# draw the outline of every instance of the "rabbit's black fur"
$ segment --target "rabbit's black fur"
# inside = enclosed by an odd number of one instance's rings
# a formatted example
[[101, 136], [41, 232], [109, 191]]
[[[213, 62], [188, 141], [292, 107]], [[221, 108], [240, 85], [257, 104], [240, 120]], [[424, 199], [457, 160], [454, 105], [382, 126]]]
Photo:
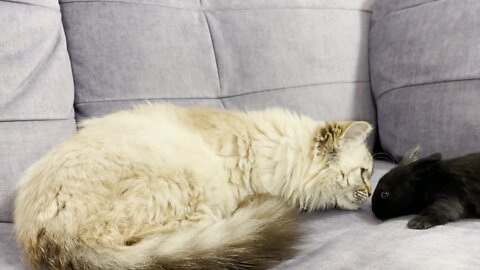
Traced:
[[372, 209], [375, 215], [382, 220], [405, 215], [414, 214], [418, 215], [408, 222], [407, 227], [414, 229], [427, 229], [433, 226], [440, 225], [463, 218], [480, 217], [480, 153], [475, 153], [443, 161], [439, 153], [414, 161], [418, 148], [407, 154], [404, 161], [381, 178], [374, 192], [372, 199]]

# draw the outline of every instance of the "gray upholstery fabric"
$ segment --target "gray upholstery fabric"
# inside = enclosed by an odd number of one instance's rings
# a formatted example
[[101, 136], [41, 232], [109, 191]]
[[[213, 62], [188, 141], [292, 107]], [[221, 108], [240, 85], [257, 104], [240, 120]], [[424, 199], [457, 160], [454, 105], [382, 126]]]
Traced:
[[14, 189], [18, 180], [21, 176], [24, 170], [41, 157], [50, 149], [70, 136], [76, 129], [75, 121], [70, 119], [64, 120], [28, 121], [22, 121], [0, 122], [0, 166], [1, 170], [0, 201], [0, 216], [3, 221], [12, 221], [11, 215], [13, 208], [13, 203], [15, 194]]
[[24, 169], [40, 157], [54, 145], [62, 141], [75, 131], [75, 122], [73, 118], [73, 82], [69, 60], [66, 49], [66, 45], [58, 2], [54, 0], [28, 1], [0, 1], [0, 153], [0, 221], [11, 221], [11, 216], [14, 193], [14, 187]]
[[0, 223], [0, 269], [5, 270], [26, 270], [31, 268], [27, 266], [25, 262], [23, 257], [23, 253], [21, 249], [16, 242], [13, 227], [14, 229], [14, 225], [10, 223]]
[[480, 150], [480, 122], [478, 118], [478, 105], [480, 101], [480, 27], [480, 2], [476, 0], [466, 0], [462, 1], [448, 0], [441, 1], [413, 0], [406, 1], [385, 0], [374, 3], [372, 26], [370, 34], [370, 61], [372, 86], [377, 103], [380, 138], [383, 148], [399, 157], [410, 147], [419, 144], [424, 148], [424, 155], [434, 152], [442, 152], [446, 158]]
[[218, 65], [222, 95], [231, 96], [266, 90], [288, 88], [298, 86], [344, 83], [365, 83], [369, 80], [366, 55], [367, 37], [362, 33], [367, 33], [369, 18], [369, 13], [360, 11], [356, 13], [312, 7], [299, 9], [292, 8], [250, 9], [235, 9], [207, 10], [206, 15], [210, 27]]
[[332, 0], [230, 1], [204, 0], [200, 1], [141, 1], [137, 0], [105, 1], [100, 0], [90, 1], [62, 0], [61, 6], [75, 81], [75, 107], [78, 120], [126, 108], [146, 101], [166, 101], [184, 105], [199, 104], [238, 109], [278, 106], [290, 107], [320, 120], [337, 120], [360, 119], [376, 122], [373, 101], [370, 93], [367, 46], [371, 1], [367, 0]]
[[78, 1], [63, 2], [61, 5], [76, 87], [75, 103], [80, 104], [108, 100], [165, 98], [214, 97], [219, 95], [218, 80], [214, 55], [205, 18], [202, 13], [193, 12], [188, 9], [173, 9], [153, 4], [132, 4], [124, 2], [110, 2], [94, 1], [90, 2]]
[[82, 103], [76, 105], [76, 109], [77, 119], [85, 119], [94, 116], [105, 115], [117, 111], [132, 107], [136, 105], [143, 104], [149, 102], [166, 102], [174, 104], [181, 106], [205, 106], [217, 108], [223, 108], [221, 100], [213, 98], [207, 99], [167, 99], [133, 100], [124, 100], [100, 101], [88, 103]]

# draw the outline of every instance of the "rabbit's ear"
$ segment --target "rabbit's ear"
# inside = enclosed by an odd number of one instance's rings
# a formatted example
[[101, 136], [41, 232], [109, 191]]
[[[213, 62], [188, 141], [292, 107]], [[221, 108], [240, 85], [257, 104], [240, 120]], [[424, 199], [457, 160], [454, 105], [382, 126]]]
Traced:
[[421, 149], [419, 145], [416, 146], [406, 152], [401, 161], [399, 164], [400, 165], [406, 165], [418, 160], [418, 156], [420, 155]]
[[413, 168], [413, 172], [415, 175], [417, 180], [418, 179], [422, 179], [422, 178], [425, 174], [425, 173], [429, 172], [432, 167], [436, 164], [441, 161], [442, 157], [441, 153], [436, 153], [431, 155], [424, 158], [420, 159], [412, 164]]

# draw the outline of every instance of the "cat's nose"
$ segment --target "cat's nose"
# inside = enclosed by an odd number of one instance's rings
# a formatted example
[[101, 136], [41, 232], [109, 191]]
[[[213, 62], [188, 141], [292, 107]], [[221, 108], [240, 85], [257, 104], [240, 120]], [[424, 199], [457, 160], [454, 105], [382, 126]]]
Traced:
[[365, 185], [369, 198], [372, 194], [372, 190], [370, 184], [367, 182], [366, 181]]
[[369, 198], [372, 194], [372, 191], [371, 186], [368, 180], [363, 180], [368, 196]]

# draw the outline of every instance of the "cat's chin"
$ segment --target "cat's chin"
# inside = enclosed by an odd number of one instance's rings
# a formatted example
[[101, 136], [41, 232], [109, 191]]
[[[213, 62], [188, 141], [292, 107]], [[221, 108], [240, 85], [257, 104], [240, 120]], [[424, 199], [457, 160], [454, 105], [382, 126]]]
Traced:
[[363, 204], [362, 202], [361, 204], [352, 202], [345, 200], [338, 200], [337, 207], [337, 208], [347, 210], [356, 210], [360, 209]]
[[312, 212], [321, 211], [325, 210], [338, 208], [338, 205], [336, 199], [326, 202], [323, 201], [319, 202], [314, 202], [316, 203], [311, 202], [310, 204], [302, 206], [298, 206], [301, 212]]
[[336, 209], [353, 210], [351, 211], [360, 209], [364, 202], [360, 203], [355, 203], [343, 198], [335, 198], [335, 200], [330, 203], [319, 205], [315, 207], [307, 207], [301, 208], [302, 212], [311, 212], [321, 210]]

